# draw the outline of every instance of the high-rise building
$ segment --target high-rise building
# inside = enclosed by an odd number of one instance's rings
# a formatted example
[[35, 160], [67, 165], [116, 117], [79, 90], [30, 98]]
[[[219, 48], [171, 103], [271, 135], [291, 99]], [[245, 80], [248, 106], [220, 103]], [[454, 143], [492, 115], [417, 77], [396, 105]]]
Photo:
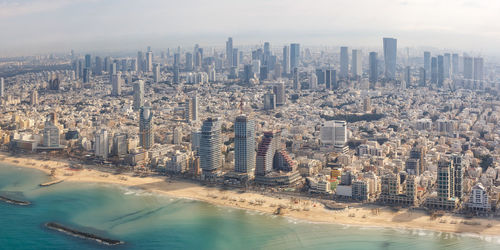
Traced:
[[250, 117], [243, 115], [236, 117], [234, 127], [235, 135], [235, 139], [234, 143], [235, 147], [235, 172], [244, 173], [253, 173], [255, 169], [255, 162], [256, 158], [255, 151], [255, 127], [254, 120]]
[[370, 52], [369, 55], [369, 64], [370, 72], [369, 79], [370, 83], [374, 84], [375, 83], [378, 81], [378, 62], [377, 53], [375, 52]]
[[138, 80], [138, 81], [134, 83], [133, 88], [133, 106], [134, 110], [139, 110], [144, 104], [144, 83], [142, 80]]
[[283, 62], [282, 64], [283, 68], [283, 74], [286, 75], [290, 74], [290, 47], [288, 46], [284, 46], [283, 49], [283, 54], [282, 58]]
[[90, 54], [86, 54], [85, 57], [85, 68], [91, 69], [92, 67], [91, 56]]
[[326, 85], [326, 89], [331, 90], [335, 90], [338, 88], [337, 81], [337, 77], [336, 70], [332, 69], [326, 69], [325, 80]]
[[232, 67], [234, 68], [238, 68], [240, 63], [240, 59], [238, 50], [237, 48], [233, 48], [233, 52]]
[[233, 65], [233, 40], [230, 36], [226, 42], [226, 64], [228, 67], [232, 67]]
[[316, 69], [316, 73], [317, 81], [318, 84], [325, 84], [325, 70], [321, 69]]
[[294, 90], [298, 90], [300, 89], [300, 85], [299, 76], [298, 68], [293, 68], [293, 88]]
[[112, 95], [115, 96], [119, 96], [121, 95], [122, 81], [121, 77], [121, 73], [118, 73], [112, 76]]
[[459, 55], [455, 53], [453, 54], [452, 55], [452, 75], [458, 75], [460, 73], [459, 64]]
[[4, 97], [5, 85], [4, 79], [2, 76], [0, 79], [0, 98]]
[[153, 146], [154, 142], [153, 123], [152, 118], [153, 120], [153, 113], [150, 107], [143, 106], [140, 109], [139, 133], [139, 144], [142, 148], [146, 149], [150, 149]]
[[274, 110], [276, 107], [276, 95], [274, 93], [268, 92], [269, 93], [264, 94], [263, 99], [264, 97], [264, 110]]
[[103, 70], [103, 61], [101, 57], [97, 56], [95, 58], [95, 62], [94, 73], [97, 75], [101, 75]]
[[474, 60], [474, 81], [478, 82], [482, 82], [483, 80], [484, 75], [483, 72], [484, 62], [483, 58], [479, 57], [475, 57]]
[[324, 123], [320, 130], [320, 135], [321, 143], [324, 144], [329, 144], [337, 146], [344, 146], [347, 142], [347, 125], [346, 121], [340, 121], [336, 120], [338, 121], [328, 121]]
[[153, 79], [155, 83], [159, 83], [160, 79], [160, 66], [159, 64], [155, 64], [153, 68]]
[[112, 151], [112, 155], [117, 156], [120, 158], [122, 158], [126, 156], [128, 152], [128, 135], [125, 133], [115, 133], [113, 137]]
[[436, 187], [438, 197], [444, 200], [447, 200], [453, 197], [454, 197], [454, 184], [453, 177], [454, 173], [452, 163], [448, 161], [444, 160], [442, 160], [438, 162], [437, 178]]
[[451, 76], [451, 54], [449, 53], [445, 53], [443, 57], [443, 63], [444, 73], [444, 77], [445, 79], [449, 79]]
[[[427, 51], [425, 51], [424, 54], [424, 66], [425, 72], [429, 73], [430, 71], [431, 73], [431, 53]], [[428, 80], [428, 78], [424, 79], [427, 80]]]
[[437, 57], [438, 71], [438, 76], [437, 83], [438, 87], [442, 87], [444, 82], [445, 75], [444, 70], [445, 72], [444, 65], [444, 56], [440, 55]]
[[148, 51], [146, 54], [146, 71], [148, 72], [152, 72], [153, 68], [153, 55], [152, 51]]
[[60, 132], [58, 127], [51, 121], [47, 121], [44, 128], [43, 133], [43, 146], [46, 147], [60, 147]]
[[38, 92], [37, 90], [33, 90], [33, 91], [30, 96], [30, 104], [33, 106], [38, 105]]
[[427, 72], [424, 67], [420, 67], [419, 72], [419, 86], [423, 87], [426, 86]]
[[261, 141], [258, 146], [256, 158], [255, 175], [258, 176], [264, 176], [272, 172], [274, 159], [275, 154], [278, 149], [279, 145], [280, 135], [278, 131], [278, 133], [270, 132], [265, 132]]
[[437, 57], [432, 57], [431, 60], [431, 83], [437, 83], [438, 81], [438, 61]]
[[174, 60], [173, 64], [174, 68], [179, 68], [181, 64], [181, 54], [179, 53], [174, 53]]
[[360, 50], [354, 49], [356, 50], [352, 50], [352, 61], [351, 72], [353, 77], [357, 78], [361, 77], [363, 73], [362, 66], [362, 59], [361, 50]]
[[343, 79], [347, 79], [349, 76], [349, 58], [348, 47], [340, 47], [340, 68], [339, 77]]
[[281, 106], [285, 105], [286, 101], [285, 90], [285, 86], [283, 82], [279, 82], [281, 83], [276, 84], [273, 88], [274, 93], [276, 97], [276, 106]]
[[[410, 66], [406, 66], [405, 69], [405, 73], [404, 75], [405, 79], [404, 83], [405, 87], [409, 87], [411, 84], [411, 70]], [[402, 84], [403, 86], [403, 83]]]
[[462, 156], [457, 154], [453, 154], [451, 158], [453, 163], [454, 173], [454, 177], [453, 175], [454, 181], [454, 196], [460, 199], [464, 199], [464, 180], [465, 176], [464, 175], [466, 166]]
[[193, 63], [193, 54], [189, 52], [187, 52], [185, 56], [186, 59], [185, 66], [186, 71], [192, 71], [193, 69], [194, 64]]
[[211, 179], [215, 176], [215, 172], [222, 167], [222, 156], [221, 149], [222, 145], [221, 130], [221, 126], [219, 118], [208, 118], [204, 120], [202, 125], [199, 151], [200, 159], [200, 166], [206, 179]]
[[108, 158], [109, 152], [109, 143], [108, 132], [104, 129], [103, 128], [100, 132], [96, 133], [94, 141], [94, 148], [95, 156], [101, 158], [105, 160]]
[[291, 69], [300, 67], [299, 66], [300, 60], [300, 44], [296, 43], [292, 43], [290, 46], [290, 67]]
[[309, 76], [309, 89], [313, 89], [311, 90], [317, 89], [318, 83], [318, 81], [316, 73], [312, 72], [311, 72]]
[[469, 80], [473, 79], [474, 73], [474, 69], [473, 58], [466, 56], [464, 56], [463, 59], [463, 64], [464, 70], [463, 68], [464, 79], [468, 79]]
[[144, 54], [142, 51], [138, 51], [137, 57], [137, 61], [138, 71], [145, 71], [146, 65], [145, 67], [146, 62]]
[[84, 68], [83, 71], [83, 83], [89, 83], [90, 81], [91, 70], [88, 68]]
[[197, 95], [194, 95], [192, 98], [188, 99], [185, 103], [185, 116], [186, 122], [197, 121], [198, 119], [198, 100]]
[[384, 55], [385, 65], [385, 77], [388, 79], [395, 79], [396, 72], [397, 48], [397, 39], [391, 38], [383, 38]]

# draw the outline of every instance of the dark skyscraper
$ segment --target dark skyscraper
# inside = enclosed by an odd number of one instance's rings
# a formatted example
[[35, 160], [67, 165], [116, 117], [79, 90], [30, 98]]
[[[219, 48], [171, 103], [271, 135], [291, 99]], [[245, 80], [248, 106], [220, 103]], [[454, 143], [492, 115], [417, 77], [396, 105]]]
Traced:
[[90, 54], [86, 54], [85, 57], [85, 68], [91, 69], [92, 65], [91, 59], [91, 55]]
[[437, 57], [432, 57], [431, 60], [431, 83], [437, 83], [438, 75], [438, 62]]
[[385, 65], [385, 77], [388, 79], [395, 79], [396, 74], [397, 46], [397, 39], [391, 38], [383, 38], [384, 55]]
[[300, 44], [296, 43], [292, 43], [290, 46], [290, 67], [291, 69], [295, 68], [298, 68], [300, 61]]
[[340, 47], [340, 68], [339, 77], [343, 79], [345, 79], [349, 77], [349, 56], [348, 47]]
[[438, 75], [437, 80], [438, 87], [442, 87], [444, 82], [445, 74], [444, 60], [444, 56], [440, 55], [437, 58]]

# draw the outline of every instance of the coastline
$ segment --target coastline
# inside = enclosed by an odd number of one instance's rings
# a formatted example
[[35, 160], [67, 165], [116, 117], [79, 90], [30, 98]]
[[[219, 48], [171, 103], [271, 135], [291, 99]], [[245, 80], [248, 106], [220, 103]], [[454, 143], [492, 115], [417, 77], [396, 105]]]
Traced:
[[[244, 192], [238, 192], [238, 190], [225, 190], [215, 187], [208, 187], [186, 180], [180, 180], [163, 177], [135, 177], [128, 174], [112, 174], [102, 171], [96, 166], [85, 166], [83, 170], [76, 171], [69, 169], [69, 162], [62, 160], [42, 160], [36, 159], [37, 155], [13, 157], [0, 151], [0, 163], [20, 167], [36, 169], [45, 172], [48, 176], [51, 172], [50, 168], [56, 168], [52, 181], [61, 180], [65, 182], [103, 183], [120, 185], [131, 188], [136, 188], [155, 193], [162, 194], [177, 198], [183, 198], [196, 200], [220, 206], [256, 211], [272, 215], [279, 206], [287, 207], [284, 217], [316, 223], [326, 223], [352, 226], [373, 227], [380, 227], [398, 229], [420, 229], [441, 232], [470, 234], [484, 236], [500, 236], [500, 219], [476, 218], [468, 219], [455, 215], [447, 214], [434, 220], [423, 211], [411, 211], [407, 209], [393, 210], [389, 207], [367, 204], [351, 203], [349, 209], [341, 211], [328, 210], [320, 203], [299, 198], [293, 202], [287, 195], [263, 194], [250, 191]], [[374, 209], [379, 210], [378, 214], [373, 213]], [[465, 220], [468, 224], [462, 223]]]

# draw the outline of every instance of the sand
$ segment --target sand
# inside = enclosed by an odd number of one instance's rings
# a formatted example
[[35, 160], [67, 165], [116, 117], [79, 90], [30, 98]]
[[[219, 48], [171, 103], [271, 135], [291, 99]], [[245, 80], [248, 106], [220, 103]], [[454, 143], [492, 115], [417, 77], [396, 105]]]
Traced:
[[433, 219], [424, 211], [403, 209], [396, 210], [386, 207], [370, 204], [349, 203], [349, 208], [341, 211], [330, 210], [324, 207], [320, 200], [298, 197], [294, 198], [288, 195], [268, 193], [259, 193], [251, 191], [243, 191], [238, 189], [230, 190], [225, 190], [215, 187], [207, 187], [193, 181], [175, 179], [164, 177], [134, 177], [130, 173], [118, 174], [113, 174], [111, 168], [107, 174], [105, 167], [91, 166], [85, 165], [83, 170], [76, 171], [69, 168], [69, 163], [64, 160], [40, 160], [38, 155], [24, 156], [10, 156], [4, 153], [0, 153], [0, 162], [12, 165], [37, 169], [49, 174], [51, 173], [50, 167], [55, 169], [52, 181], [103, 183], [115, 184], [142, 189], [174, 197], [194, 199], [222, 206], [258, 211], [266, 213], [274, 213], [278, 207], [285, 207], [283, 216], [306, 221], [362, 226], [419, 229], [445, 232], [500, 236], [500, 220], [493, 218], [477, 218], [467, 219], [453, 214], [449, 214]]

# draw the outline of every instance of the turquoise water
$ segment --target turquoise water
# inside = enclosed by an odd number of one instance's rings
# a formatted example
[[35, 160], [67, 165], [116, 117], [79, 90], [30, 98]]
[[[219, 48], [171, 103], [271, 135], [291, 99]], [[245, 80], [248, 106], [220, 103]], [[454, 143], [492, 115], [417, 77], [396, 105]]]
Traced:
[[[184, 199], [177, 199], [113, 185], [63, 183], [41, 189], [38, 184], [48, 180], [45, 174], [38, 171], [9, 166], [0, 165], [0, 192], [33, 202], [32, 206], [22, 207], [0, 202], [0, 249], [409, 249], [500, 249], [500, 237], [480, 237], [434, 232], [423, 230], [406, 230], [352, 227], [339, 225], [309, 223], [276, 216], [216, 206], [201, 202]], [[109, 237], [125, 241], [125, 245], [111, 247], [69, 236], [43, 228], [43, 223], [54, 221], [103, 234]]]

